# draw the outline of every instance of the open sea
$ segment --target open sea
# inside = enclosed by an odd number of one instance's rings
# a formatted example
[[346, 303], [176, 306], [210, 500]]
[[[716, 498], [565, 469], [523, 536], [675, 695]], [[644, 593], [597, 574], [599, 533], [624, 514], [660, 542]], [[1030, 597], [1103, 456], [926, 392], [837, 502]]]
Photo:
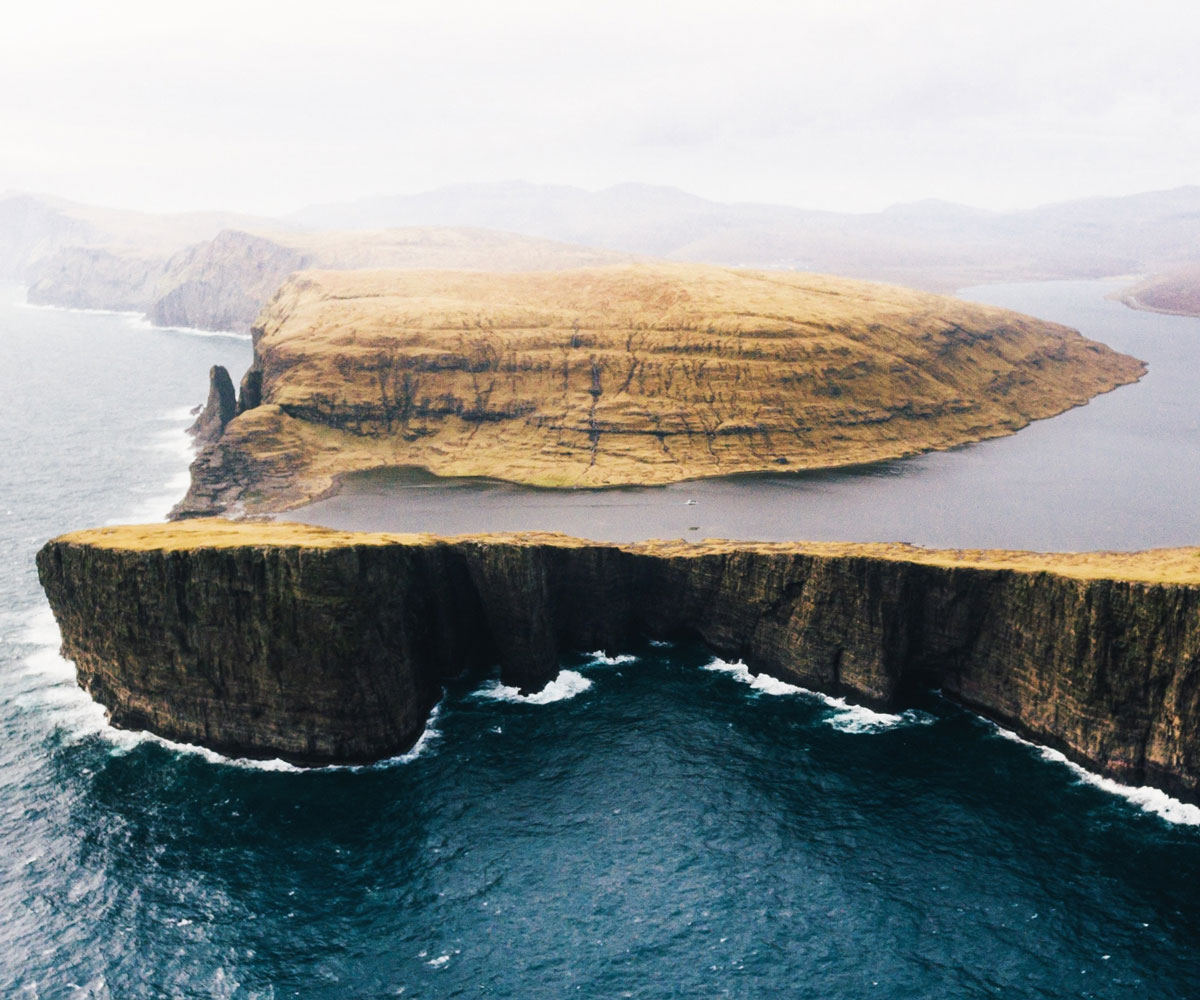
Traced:
[[[1200, 810], [1150, 790], [1120, 789], [941, 700], [934, 692], [904, 714], [883, 715], [765, 678], [692, 645], [663, 645], [650, 637], [628, 649], [577, 652], [547, 690], [527, 698], [483, 676], [454, 680], [415, 751], [371, 767], [302, 771], [277, 762], [242, 763], [105, 726], [102, 711], [77, 689], [37, 582], [32, 555], [48, 537], [81, 526], [161, 518], [186, 487], [189, 409], [205, 398], [209, 365], [223, 363], [238, 377], [251, 358], [248, 338], [154, 329], [127, 315], [28, 308], [21, 287], [0, 285], [0, 998], [35, 998], [657, 998], [1200, 998]], [[1103, 298], [1109, 283], [996, 286], [963, 294], [1063, 321], [1152, 363], [1148, 378], [1013, 437], [914, 460], [824, 476], [679, 485], [667, 490], [548, 496], [489, 484], [367, 481], [304, 513], [312, 519], [446, 530], [541, 526], [613, 538], [640, 534], [892, 538], [930, 544], [1132, 548], [1200, 542], [1200, 321], [1133, 312]]]

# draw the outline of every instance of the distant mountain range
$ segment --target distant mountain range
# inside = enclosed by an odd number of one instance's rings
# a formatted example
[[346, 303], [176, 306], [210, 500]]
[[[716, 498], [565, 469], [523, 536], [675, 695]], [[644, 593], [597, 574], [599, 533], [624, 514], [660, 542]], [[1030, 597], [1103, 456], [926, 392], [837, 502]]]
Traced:
[[1200, 187], [1060, 203], [1022, 211], [992, 212], [935, 200], [893, 206], [881, 212], [857, 214], [816, 211], [781, 205], [713, 202], [670, 187], [624, 184], [594, 192], [572, 187], [512, 182], [451, 186], [420, 194], [312, 206], [288, 216], [293, 224], [326, 228], [375, 228], [400, 225], [478, 225], [617, 250], [681, 260], [736, 265], [786, 267], [866, 277], [943, 290], [983, 281], [1104, 276], [1162, 270], [1200, 258]]
[[1129, 304], [1172, 311], [1200, 311], [1200, 187], [1058, 203], [1022, 211], [994, 212], [933, 200], [893, 206], [881, 212], [858, 214], [817, 211], [781, 205], [714, 202], [671, 187], [623, 184], [594, 192], [567, 186], [512, 182], [450, 186], [419, 194], [311, 206], [280, 220], [218, 212], [158, 214], [93, 207], [39, 194], [0, 195], [0, 278], [29, 283], [31, 300], [51, 304], [137, 310], [164, 324], [244, 329], [285, 275], [300, 268], [425, 267], [522, 270], [598, 264], [639, 255], [735, 266], [818, 271], [944, 291], [986, 282], [1133, 275], [1170, 276], [1168, 286], [1143, 286]]

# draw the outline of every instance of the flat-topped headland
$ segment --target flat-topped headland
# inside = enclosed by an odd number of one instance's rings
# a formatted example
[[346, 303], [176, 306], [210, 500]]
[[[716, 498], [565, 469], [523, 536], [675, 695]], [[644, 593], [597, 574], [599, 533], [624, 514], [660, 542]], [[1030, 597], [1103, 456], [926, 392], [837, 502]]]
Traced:
[[73, 533], [49, 542], [38, 555], [38, 570], [82, 686], [106, 707], [113, 723], [234, 754], [316, 764], [371, 761], [404, 751], [419, 737], [446, 678], [498, 666], [503, 681], [533, 691], [557, 675], [561, 652], [602, 648], [615, 652], [641, 636], [696, 636], [718, 654], [785, 681], [883, 708], [901, 707], [919, 691], [933, 689], [1121, 781], [1154, 785], [1192, 800], [1200, 799], [1200, 548], [1130, 553], [1039, 554], [991, 551], [937, 551], [887, 544], [672, 542], [608, 545], [546, 534], [461, 536], [352, 534], [293, 524], [196, 520], [177, 524], [104, 528]]
[[1063, 327], [1004, 310], [890, 286], [791, 272], [749, 272], [698, 265], [644, 262], [555, 272], [495, 273], [373, 271], [299, 273], [286, 282], [254, 325], [254, 363], [243, 380], [236, 414], [192, 466], [192, 485], [176, 516], [260, 513], [291, 509], [328, 492], [342, 474], [376, 468], [419, 467], [445, 476], [482, 476], [543, 487], [650, 485], [738, 473], [838, 467], [901, 457], [1003, 435], [1142, 376], [1145, 365]]

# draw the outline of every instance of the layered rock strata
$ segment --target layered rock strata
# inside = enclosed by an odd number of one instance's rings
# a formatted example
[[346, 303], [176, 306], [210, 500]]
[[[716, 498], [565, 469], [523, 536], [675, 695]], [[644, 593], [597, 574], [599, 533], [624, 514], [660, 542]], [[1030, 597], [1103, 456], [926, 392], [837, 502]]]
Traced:
[[304, 272], [285, 283], [255, 326], [254, 393], [217, 443], [198, 458], [179, 516], [275, 511], [300, 505], [328, 491], [345, 472], [416, 465], [440, 475], [483, 476], [549, 487], [657, 484], [707, 476], [834, 467], [895, 458], [1006, 434], [1141, 376], [1145, 365], [1065, 328], [1007, 311], [899, 288], [806, 274], [749, 272], [701, 266], [645, 263], [544, 273], [383, 272]]
[[83, 686], [107, 708], [112, 722], [237, 755], [279, 757], [305, 764], [368, 761], [406, 750], [417, 739], [446, 677], [498, 665], [504, 682], [536, 690], [556, 674], [561, 652], [599, 648], [618, 650], [639, 636], [698, 636], [716, 653], [788, 682], [893, 710], [929, 687], [1119, 780], [1200, 799], [1200, 548], [1131, 554], [1035, 555], [1026, 553], [929, 551], [899, 545], [682, 543], [598, 544], [546, 534], [451, 538], [351, 534], [298, 525], [195, 521], [180, 525], [108, 528], [66, 535], [47, 544], [38, 555], [38, 571]]

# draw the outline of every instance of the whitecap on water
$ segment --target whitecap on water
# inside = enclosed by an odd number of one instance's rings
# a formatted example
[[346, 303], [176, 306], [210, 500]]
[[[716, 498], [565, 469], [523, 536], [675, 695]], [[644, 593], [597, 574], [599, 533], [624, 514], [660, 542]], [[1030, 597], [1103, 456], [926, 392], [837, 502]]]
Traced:
[[191, 405], [175, 407], [159, 414], [157, 420], [165, 422], [190, 424], [195, 421], [199, 410], [203, 407], [203, 402]]
[[32, 303], [27, 300], [15, 303], [22, 308], [88, 315], [123, 317], [130, 327], [143, 331], [159, 333], [167, 332], [204, 337], [217, 337], [251, 341], [252, 334], [230, 331], [217, 331], [181, 326], [162, 326], [152, 323], [143, 312], [86, 307], [76, 307], [54, 304]]
[[1146, 812], [1156, 815], [1170, 823], [1179, 825], [1200, 826], [1200, 806], [1184, 802], [1171, 796], [1159, 789], [1149, 786], [1129, 786], [1095, 773], [1072, 761], [1061, 752], [1025, 739], [1014, 732], [984, 719], [997, 736], [1030, 748], [1038, 753], [1044, 760], [1065, 766], [1082, 782], [1125, 799]]
[[726, 673], [760, 693], [770, 695], [801, 695], [815, 700], [836, 711], [822, 721], [843, 732], [858, 734], [876, 733], [901, 726], [930, 724], [934, 721], [934, 716], [915, 710], [910, 710], [897, 714], [877, 712], [863, 706], [850, 704], [845, 699], [828, 695], [782, 681], [765, 674], [753, 674], [742, 661], [730, 662], [715, 658], [701, 669]]
[[589, 661], [589, 665], [596, 665], [613, 666], [626, 664], [636, 662], [638, 657], [631, 654], [622, 654], [615, 656], [609, 656], [604, 650], [596, 650], [587, 654]]
[[146, 447], [151, 450], [170, 453], [179, 463], [179, 470], [161, 487], [151, 487], [146, 490], [147, 496], [136, 504], [127, 514], [108, 520], [107, 525], [152, 523], [165, 521], [171, 509], [186, 492], [190, 485], [189, 466], [196, 453], [195, 443], [183, 427], [160, 432], [154, 435]]
[[492, 700], [541, 705], [568, 699], [587, 690], [592, 686], [592, 682], [576, 671], [563, 670], [540, 691], [527, 695], [522, 694], [518, 688], [506, 685], [497, 680], [488, 681], [474, 693], [476, 697]]
[[715, 657], [711, 662], [703, 666], [703, 670], [726, 673], [755, 690], [769, 695], [812, 694], [807, 689], [784, 682], [765, 674], [754, 675], [742, 661], [729, 662]]

